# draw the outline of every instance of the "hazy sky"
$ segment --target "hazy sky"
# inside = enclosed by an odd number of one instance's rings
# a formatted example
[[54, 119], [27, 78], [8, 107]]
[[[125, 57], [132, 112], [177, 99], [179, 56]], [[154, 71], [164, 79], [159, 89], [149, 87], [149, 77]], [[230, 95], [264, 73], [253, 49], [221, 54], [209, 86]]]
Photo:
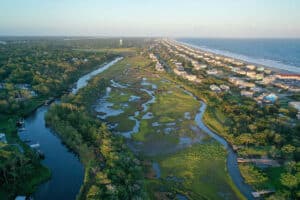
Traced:
[[55, 35], [108, 36], [165, 36], [178, 37], [182, 36], [203, 37], [300, 37], [300, 0], [0, 0], [0, 35]]

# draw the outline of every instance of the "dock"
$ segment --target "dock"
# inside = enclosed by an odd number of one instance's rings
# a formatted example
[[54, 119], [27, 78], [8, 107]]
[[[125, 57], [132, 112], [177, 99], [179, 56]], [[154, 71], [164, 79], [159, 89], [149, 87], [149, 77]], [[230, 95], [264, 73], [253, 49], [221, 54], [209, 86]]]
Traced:
[[266, 158], [260, 159], [252, 159], [238, 158], [237, 161], [239, 163], [253, 163], [257, 165], [262, 165], [275, 167], [279, 167], [281, 165], [278, 162], [278, 161], [271, 159]]
[[264, 195], [270, 194], [276, 192], [273, 190], [262, 190], [260, 191], [252, 192], [252, 194], [254, 198], [258, 198]]

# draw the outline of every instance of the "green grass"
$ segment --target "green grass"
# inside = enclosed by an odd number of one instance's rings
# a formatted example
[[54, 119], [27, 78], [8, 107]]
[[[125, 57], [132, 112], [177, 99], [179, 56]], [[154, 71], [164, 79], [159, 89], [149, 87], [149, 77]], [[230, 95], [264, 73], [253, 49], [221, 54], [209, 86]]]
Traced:
[[107, 119], [108, 121], [113, 123], [117, 123], [119, 125], [116, 127], [116, 131], [125, 132], [132, 130], [132, 128], [135, 124], [135, 121], [131, 120], [128, 118], [128, 114], [127, 113], [123, 113], [117, 116], [111, 117], [109, 117]]
[[278, 190], [282, 189], [282, 185], [280, 183], [280, 175], [285, 172], [284, 168], [282, 167], [272, 167], [264, 169], [264, 172], [268, 178], [268, 181], [265, 185], [266, 188], [276, 188], [274, 189]]
[[245, 182], [253, 186], [257, 189], [265, 189], [264, 186], [268, 180], [268, 178], [264, 172], [253, 165], [249, 164], [239, 164], [239, 168], [243, 178], [245, 179]]
[[182, 178], [184, 180], [182, 184], [177, 184], [169, 180], [168, 186], [176, 193], [181, 193], [193, 199], [223, 199], [225, 196], [230, 199], [243, 199], [243, 197], [234, 186], [226, 170], [226, 153], [222, 146], [217, 143], [208, 143], [206, 144], [198, 144], [169, 156], [167, 157], [158, 157], [157, 160], [160, 165], [162, 174], [162, 179], [164, 179], [168, 176], [174, 176], [178, 178]]
[[[156, 94], [156, 103], [149, 105], [149, 111], [155, 116], [151, 119], [141, 120], [141, 124], [139, 133], [133, 135], [133, 139], [139, 141], [147, 142], [147, 137], [151, 138], [151, 142], [155, 142], [155, 137], [158, 141], [164, 139], [176, 144], [179, 140], [179, 133], [186, 133], [186, 134], [190, 132], [189, 126], [194, 123], [193, 119], [199, 107], [199, 102], [195, 100], [190, 96], [186, 94], [181, 90], [177, 88], [174, 84], [166, 83], [161, 83], [159, 79], [148, 79], [159, 87], [163, 92]], [[174, 129], [169, 135], [163, 134], [165, 126], [162, 124], [170, 123], [174, 123], [175, 121], [176, 125], [170, 127]], [[184, 119], [184, 112], [190, 112], [191, 118], [190, 120]], [[152, 127], [152, 123], [157, 122], [163, 125], [156, 127]], [[172, 93], [168, 93], [168, 91], [172, 91]], [[160, 133], [156, 133], [159, 129]]]
[[218, 133], [223, 133], [225, 132], [224, 127], [224, 126], [221, 121], [218, 120], [219, 117], [216, 114], [215, 110], [211, 108], [207, 108], [206, 112], [204, 113], [203, 120], [207, 126], [211, 128], [213, 130]]

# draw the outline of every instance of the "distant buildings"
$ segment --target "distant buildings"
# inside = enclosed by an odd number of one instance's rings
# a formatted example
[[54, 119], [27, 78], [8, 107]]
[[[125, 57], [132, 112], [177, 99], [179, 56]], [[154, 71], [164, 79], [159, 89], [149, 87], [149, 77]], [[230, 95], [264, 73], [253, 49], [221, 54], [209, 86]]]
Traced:
[[245, 67], [249, 70], [255, 70], [256, 68], [256, 66], [254, 65], [248, 65]]
[[[277, 94], [268, 92], [270, 91], [268, 87], [263, 87], [263, 85], [268, 86], [273, 86], [292, 92], [300, 92], [300, 74], [278, 74], [270, 69], [266, 68], [263, 66], [258, 66], [251, 64], [246, 64], [239, 60], [196, 49], [179, 43], [167, 40], [162, 41], [171, 53], [172, 52], [175, 56], [180, 57], [191, 63], [194, 70], [199, 70], [206, 69], [206, 74], [211, 75], [216, 75], [221, 74], [227, 75], [229, 70], [236, 75], [228, 78], [229, 82], [241, 89], [240, 94], [243, 96], [249, 97], [260, 103], [272, 103], [276, 102], [278, 98]], [[174, 73], [187, 79], [192, 81], [199, 80], [196, 76], [188, 74], [182, 64], [173, 60], [175, 65]], [[214, 92], [229, 91], [230, 87], [226, 85], [219, 85], [213, 84], [208, 87]], [[221, 66], [224, 70], [220, 70]]]
[[192, 74], [188, 74], [184, 69], [183, 64], [180, 62], [178, 62], [174, 60], [173, 62], [175, 66], [175, 68], [173, 70], [174, 73], [179, 76], [183, 77], [183, 78], [196, 83], [200, 83], [201, 81], [197, 76]]
[[239, 78], [235, 77], [231, 77], [227, 80], [235, 85], [240, 87], [241, 88], [252, 88], [256, 86], [254, 83], [248, 82], [245, 81]]
[[212, 70], [208, 70], [205, 72], [209, 75], [215, 75], [221, 72], [217, 71], [219, 70], [213, 69]]
[[252, 98], [254, 93], [253, 91], [242, 90], [241, 93], [242, 96], [246, 96], [247, 97]]
[[163, 66], [161, 64], [157, 58], [154, 54], [150, 53], [149, 56], [152, 61], [156, 63], [155, 65], [155, 69], [160, 72], [161, 72], [165, 71]]
[[164, 67], [158, 62], [157, 61], [155, 68], [157, 71], [162, 72], [164, 71]]
[[229, 91], [230, 89], [230, 87], [226, 85], [222, 84], [221, 86], [220, 84], [220, 88], [225, 91]]
[[221, 92], [220, 86], [219, 88], [217, 85], [210, 85], [210, 89], [215, 92]]
[[265, 70], [265, 68], [263, 67], [257, 67], [257, 69], [256, 70], [260, 72], [264, 72]]
[[266, 85], [272, 83], [276, 78], [276, 76], [267, 76], [263, 78], [262, 83]]
[[277, 77], [275, 78], [282, 79], [287, 79], [300, 80], [300, 74], [279, 74], [275, 76]]
[[182, 63], [178, 62], [175, 62], [175, 65], [178, 71], [184, 71], [184, 67], [183, 67]]
[[224, 91], [226, 92], [230, 90], [230, 87], [226, 85], [223, 84], [219, 86], [214, 84], [212, 85], [210, 85], [210, 89], [215, 92], [219, 92]]
[[263, 102], [270, 103], [274, 103], [278, 98], [278, 96], [276, 94], [272, 93], [269, 94], [265, 96], [264, 96], [263, 100], [265, 101]]

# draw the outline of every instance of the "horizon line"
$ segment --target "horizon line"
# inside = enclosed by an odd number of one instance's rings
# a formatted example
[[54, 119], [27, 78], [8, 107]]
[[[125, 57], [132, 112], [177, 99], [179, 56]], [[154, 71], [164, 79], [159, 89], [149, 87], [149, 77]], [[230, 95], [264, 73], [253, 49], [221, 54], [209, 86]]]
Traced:
[[178, 39], [182, 38], [201, 39], [300, 39], [300, 37], [220, 37], [200, 36], [162, 36], [156, 35], [158, 36], [139, 35], [133, 36], [135, 35], [123, 35], [125, 36], [117, 35], [110, 36], [106, 35], [59, 35], [34, 35], [36, 34], [28, 35], [1, 35], [0, 33], [0, 36], [1, 38], [6, 37], [39, 37], [43, 38], [50, 37], [56, 38], [61, 37], [65, 37], [84, 38], [89, 38], [93, 39], [102, 38], [163, 38]]

